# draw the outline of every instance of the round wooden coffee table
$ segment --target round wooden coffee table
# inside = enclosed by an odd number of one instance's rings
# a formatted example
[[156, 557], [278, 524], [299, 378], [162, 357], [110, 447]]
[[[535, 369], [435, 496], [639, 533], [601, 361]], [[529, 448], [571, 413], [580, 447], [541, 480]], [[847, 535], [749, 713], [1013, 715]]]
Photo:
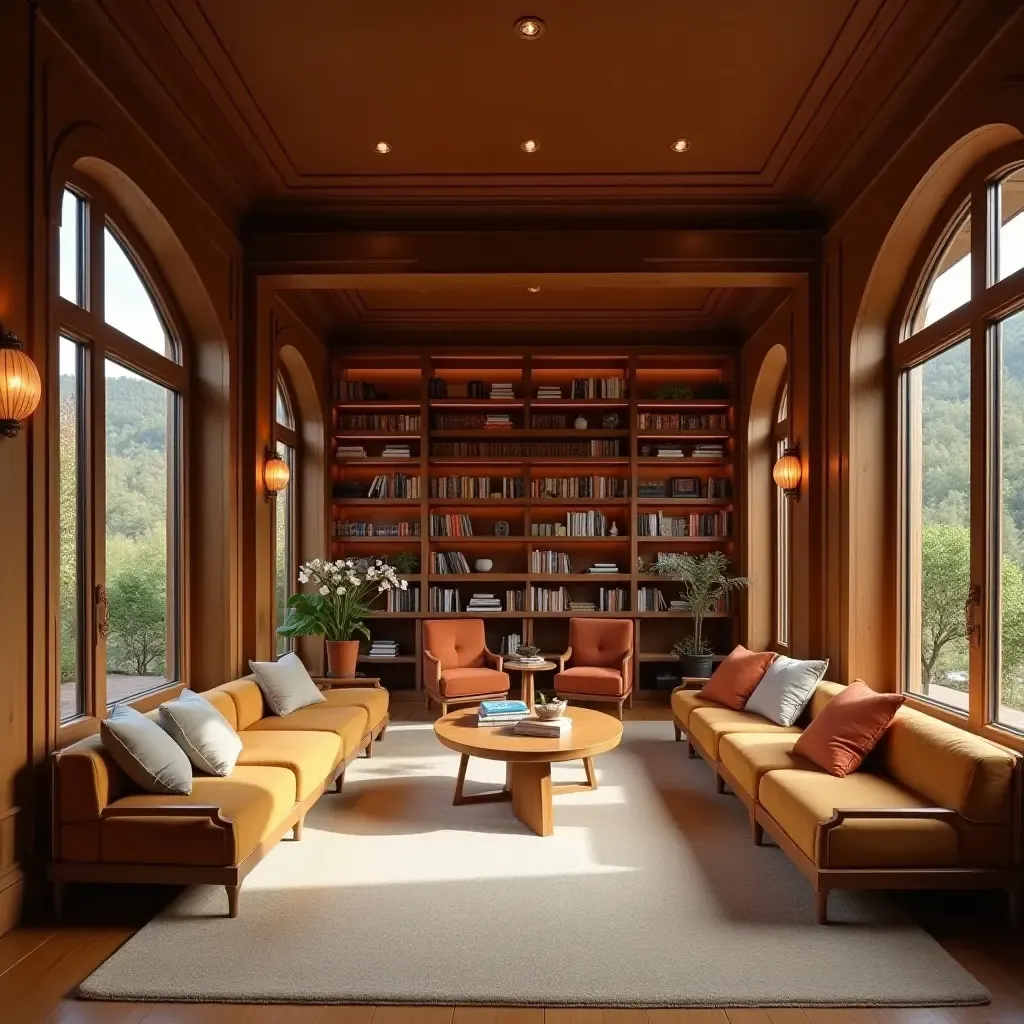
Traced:
[[[550, 836], [553, 832], [552, 794], [597, 789], [592, 757], [617, 747], [622, 737], [622, 723], [601, 711], [572, 707], [565, 714], [573, 720], [573, 728], [566, 736], [554, 739], [514, 735], [511, 726], [477, 727], [477, 708], [462, 709], [443, 716], [434, 723], [435, 733], [442, 744], [462, 754], [453, 801], [454, 805], [511, 799], [514, 814], [539, 836]], [[463, 792], [469, 757], [475, 757], [506, 762], [506, 783], [503, 790], [467, 796]], [[553, 786], [551, 779], [551, 763], [583, 759], [587, 783]]]

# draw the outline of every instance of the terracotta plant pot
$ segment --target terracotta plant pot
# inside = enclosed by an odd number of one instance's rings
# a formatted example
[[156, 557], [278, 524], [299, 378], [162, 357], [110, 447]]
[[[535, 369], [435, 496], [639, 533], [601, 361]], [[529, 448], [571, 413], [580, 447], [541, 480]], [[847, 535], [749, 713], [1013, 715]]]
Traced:
[[328, 668], [329, 676], [345, 678], [354, 676], [356, 668], [359, 646], [359, 641], [326, 641]]

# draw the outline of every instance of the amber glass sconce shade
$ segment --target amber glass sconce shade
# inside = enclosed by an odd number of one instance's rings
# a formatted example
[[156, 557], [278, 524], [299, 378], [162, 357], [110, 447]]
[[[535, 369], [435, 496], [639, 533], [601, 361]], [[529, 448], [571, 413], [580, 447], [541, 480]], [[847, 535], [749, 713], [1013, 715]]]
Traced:
[[775, 464], [773, 470], [773, 478], [776, 484], [787, 497], [794, 498], [799, 497], [799, 490], [802, 477], [802, 467], [798, 449], [794, 448], [786, 448]]
[[41, 384], [38, 370], [29, 356], [24, 352], [22, 342], [14, 332], [5, 331], [0, 324], [0, 435], [11, 437], [16, 436], [23, 421], [35, 411], [41, 398]]

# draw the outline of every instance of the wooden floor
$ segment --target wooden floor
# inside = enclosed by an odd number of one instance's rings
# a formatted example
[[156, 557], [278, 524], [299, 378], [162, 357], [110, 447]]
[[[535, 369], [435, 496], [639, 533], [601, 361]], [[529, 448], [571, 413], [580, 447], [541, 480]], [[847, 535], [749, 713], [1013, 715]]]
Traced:
[[[1024, 935], [1007, 933], [1002, 922], [1002, 906], [996, 894], [911, 894], [905, 897], [909, 909], [952, 955], [993, 993], [993, 1002], [985, 1007], [930, 1009], [834, 1009], [600, 1010], [466, 1007], [364, 1006], [263, 1006], [224, 1004], [166, 1004], [82, 1002], [66, 996], [167, 900], [170, 894], [137, 887], [111, 888], [79, 894], [63, 925], [26, 927], [0, 937], [0, 1023], [5, 1024], [195, 1024], [859, 1024], [1024, 1024]], [[421, 705], [396, 701], [392, 705], [393, 720], [429, 720]], [[656, 705], [641, 705], [625, 714], [628, 719], [669, 719], [668, 708]], [[351, 953], [340, 948], [339, 955], [358, 955], [358, 932], [355, 928]], [[571, 969], [571, 955], [554, 969]]]

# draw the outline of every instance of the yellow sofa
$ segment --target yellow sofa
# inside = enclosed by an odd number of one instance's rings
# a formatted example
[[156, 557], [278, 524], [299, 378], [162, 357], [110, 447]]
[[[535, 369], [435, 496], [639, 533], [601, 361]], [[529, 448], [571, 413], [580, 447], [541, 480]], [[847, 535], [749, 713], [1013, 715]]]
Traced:
[[75, 881], [224, 885], [231, 917], [237, 916], [239, 888], [244, 877], [289, 829], [299, 841], [305, 815], [331, 782], [340, 793], [346, 766], [363, 750], [370, 757], [374, 741], [383, 737], [388, 723], [389, 692], [382, 688], [340, 688], [324, 691], [326, 701], [279, 718], [269, 712], [257, 683], [249, 676], [201, 693], [220, 711], [240, 736], [243, 750], [233, 771], [228, 777], [195, 776], [190, 796], [158, 795], [141, 792], [117, 766], [95, 734], [53, 754], [53, 850], [49, 872], [59, 913], [64, 886]]
[[690, 757], [699, 754], [713, 767], [718, 793], [728, 787], [748, 807], [754, 843], [760, 845], [766, 831], [801, 870], [814, 887], [817, 920], [826, 923], [828, 894], [831, 889], [1004, 888], [1009, 892], [1011, 919], [1016, 922], [1021, 902], [1022, 758], [1016, 753], [914, 709], [902, 707], [880, 743], [859, 770], [843, 778], [835, 778], [792, 753], [801, 731], [843, 687], [823, 680], [796, 726], [785, 729], [753, 713], [732, 711], [703, 700], [698, 691], [678, 689], [671, 696], [677, 741], [686, 735]]

